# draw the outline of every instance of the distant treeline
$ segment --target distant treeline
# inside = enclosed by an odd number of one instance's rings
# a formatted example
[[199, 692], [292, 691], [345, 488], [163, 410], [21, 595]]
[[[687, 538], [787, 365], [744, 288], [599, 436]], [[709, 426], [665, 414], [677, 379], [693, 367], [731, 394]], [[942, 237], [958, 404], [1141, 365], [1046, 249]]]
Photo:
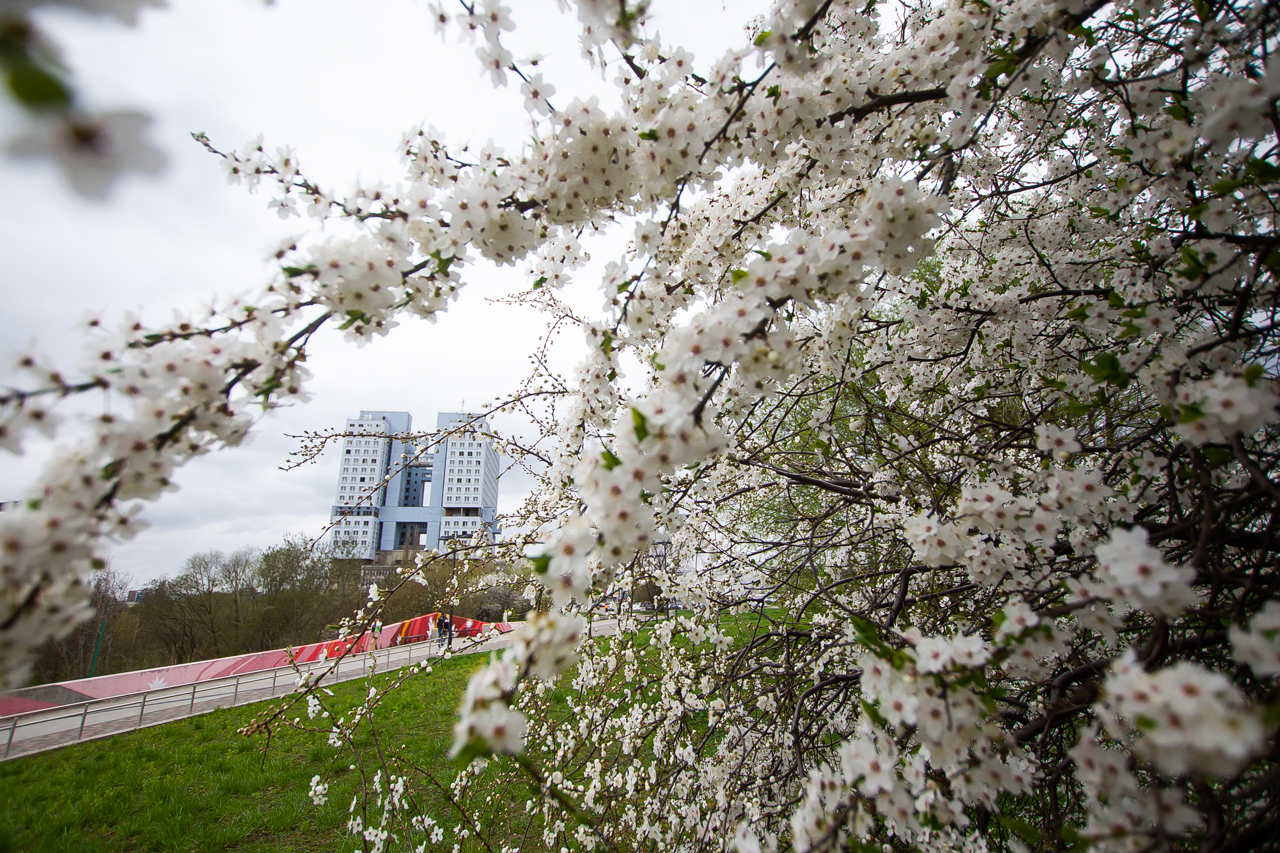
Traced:
[[[94, 617], [63, 638], [46, 643], [37, 657], [30, 684], [41, 684], [307, 644], [334, 637], [336, 624], [366, 604], [371, 568], [365, 561], [343, 558], [299, 535], [266, 550], [244, 549], [229, 553], [212, 550], [191, 555], [177, 576], [160, 578], [142, 588], [135, 604], [126, 602], [132, 579], [109, 564], [90, 579]], [[521, 617], [530, 605], [519, 596], [525, 581], [475, 560], [452, 564], [444, 560], [428, 568], [417, 580], [402, 584], [383, 604], [384, 625], [438, 610], [490, 621]], [[385, 590], [396, 586], [399, 579], [392, 568], [389, 578], [378, 583]]]

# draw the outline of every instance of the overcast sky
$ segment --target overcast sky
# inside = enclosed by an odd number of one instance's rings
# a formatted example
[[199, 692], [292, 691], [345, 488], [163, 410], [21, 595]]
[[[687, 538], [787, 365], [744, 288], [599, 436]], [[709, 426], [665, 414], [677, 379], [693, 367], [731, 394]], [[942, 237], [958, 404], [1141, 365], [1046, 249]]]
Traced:
[[[221, 296], [250, 291], [270, 277], [269, 255], [285, 237], [317, 233], [309, 220], [282, 221], [265, 207], [269, 198], [226, 183], [220, 163], [189, 138], [201, 130], [225, 151], [262, 132], [269, 147], [293, 145], [307, 175], [329, 189], [401, 179], [396, 143], [405, 131], [424, 123], [444, 131], [451, 144], [496, 142], [515, 151], [530, 132], [518, 88], [495, 91], [481, 74], [472, 47], [436, 36], [423, 0], [282, 0], [273, 4], [179, 0], [166, 9], [146, 11], [135, 29], [69, 12], [39, 14], [40, 25], [62, 46], [81, 96], [96, 109], [140, 108], [156, 117], [149, 136], [169, 157], [160, 178], [130, 177], [118, 182], [107, 202], [85, 201], [68, 190], [53, 165], [0, 160], [0, 284], [5, 296], [0, 349], [6, 356], [31, 344], [60, 364], [73, 364], [80, 346], [69, 326], [86, 313], [105, 310], [114, 318], [134, 310], [155, 323]], [[322, 335], [309, 350], [312, 400], [263, 418], [246, 446], [205, 456], [184, 467], [176, 479], [181, 488], [144, 510], [150, 529], [113, 550], [113, 563], [140, 583], [179, 570], [188, 555], [207, 548], [267, 547], [289, 533], [319, 534], [328, 519], [337, 470], [336, 455], [291, 473], [278, 470], [296, 444], [286, 434], [335, 427], [362, 409], [408, 410], [419, 428], [433, 428], [436, 412], [476, 406], [512, 388], [542, 330], [535, 316], [488, 300], [527, 286], [522, 269], [473, 269], [461, 299], [436, 326], [413, 320], [364, 349], [344, 344], [338, 334]], [[561, 14], [552, 0], [513, 2], [517, 31], [505, 40], [517, 58], [544, 54], [543, 73], [557, 88], [556, 104], [590, 93], [608, 97], [608, 86], [579, 59], [576, 18]], [[654, 3], [656, 26], [666, 43], [685, 46], [704, 70], [725, 50], [742, 42], [743, 25], [765, 2], [667, 1]], [[33, 444], [22, 458], [0, 454], [0, 500], [23, 498], [50, 457], [50, 445]], [[499, 512], [516, 508], [530, 484], [516, 475], [502, 480]], [[22, 118], [7, 101], [0, 101], [0, 138], [16, 133]], [[573, 364], [577, 340], [564, 343], [559, 357]], [[519, 422], [497, 420], [499, 430], [519, 430]], [[617, 253], [617, 236], [599, 254]]]

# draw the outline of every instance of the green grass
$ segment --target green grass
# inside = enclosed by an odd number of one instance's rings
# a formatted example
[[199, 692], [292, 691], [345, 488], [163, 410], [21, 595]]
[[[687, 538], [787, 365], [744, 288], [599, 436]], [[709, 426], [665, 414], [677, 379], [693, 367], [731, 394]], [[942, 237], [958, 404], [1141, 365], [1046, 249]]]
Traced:
[[[347, 831], [348, 807], [359, 787], [360, 773], [351, 770], [352, 752], [328, 747], [326, 735], [281, 728], [265, 750], [263, 738], [245, 738], [236, 731], [276, 705], [261, 703], [212, 713], [0, 764], [0, 853], [23, 851], [254, 851], [348, 851], [360, 849], [359, 841]], [[466, 656], [433, 663], [433, 672], [414, 675], [401, 688], [388, 694], [373, 717], [379, 738], [401, 750], [418, 768], [427, 768], [447, 786], [457, 771], [448, 754], [457, 707], [470, 675], [487, 660], [487, 656]], [[521, 773], [503, 776], [511, 766], [495, 761], [481, 778], [479, 800], [469, 803], [509, 827], [491, 824], [488, 831], [537, 848], [536, 838], [524, 839], [520, 818], [529, 789]], [[457, 817], [453, 806], [414, 773], [414, 807], [442, 821]], [[548, 714], [569, 720], [570, 677], [564, 675], [548, 697]], [[334, 687], [336, 708], [349, 709], [365, 694], [367, 683], [359, 679]], [[316, 808], [308, 797], [310, 779], [317, 773], [330, 781], [329, 802]], [[726, 617], [723, 624], [736, 636], [748, 630], [755, 617]], [[373, 738], [364, 726], [356, 742], [366, 758], [373, 758]], [[639, 661], [646, 680], [656, 675], [646, 655]], [[290, 714], [306, 719], [304, 705]], [[640, 631], [643, 644], [653, 625]], [[395, 674], [376, 677], [383, 684]]]
[[[263, 739], [239, 736], [237, 730], [275, 705], [261, 703], [212, 713], [0, 764], [0, 853], [23, 851], [289, 851], [327, 851], [359, 849], [358, 841], [346, 831], [347, 811], [360, 776], [348, 768], [351, 753], [330, 748], [323, 735], [286, 729], [274, 736], [266, 750]], [[380, 736], [406, 746], [416, 765], [434, 767], [441, 777], [451, 780], [456, 768], [447, 756], [456, 709], [470, 673], [485, 661], [477, 655], [434, 663], [433, 672], [414, 675], [402, 688], [391, 693], [374, 717]], [[317, 774], [331, 777], [330, 802], [316, 808], [308, 797], [310, 779]], [[350, 707], [368, 688], [360, 679], [333, 688], [340, 708]], [[439, 795], [424, 789], [419, 799], [443, 814], [449, 806]], [[294, 712], [306, 722], [305, 705]], [[364, 745], [373, 738], [362, 728]]]

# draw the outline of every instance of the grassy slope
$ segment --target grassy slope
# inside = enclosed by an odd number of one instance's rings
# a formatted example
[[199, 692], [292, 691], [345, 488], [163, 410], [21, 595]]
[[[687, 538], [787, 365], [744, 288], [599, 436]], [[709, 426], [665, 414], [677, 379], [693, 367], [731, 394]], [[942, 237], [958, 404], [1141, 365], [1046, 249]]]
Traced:
[[[359, 841], [346, 831], [347, 810], [360, 778], [345, 765], [336, 773], [329, 773], [335, 754], [323, 735], [283, 730], [264, 752], [262, 740], [242, 737], [236, 731], [271, 705], [262, 703], [210, 714], [0, 764], [0, 851], [254, 851], [347, 851], [360, 849]], [[466, 656], [435, 663], [432, 672], [417, 675], [386, 699], [377, 714], [380, 735], [406, 747], [415, 765], [432, 768], [447, 783], [457, 768], [447, 755], [457, 708], [470, 674], [488, 659], [484, 656]], [[439, 818], [452, 817], [451, 806], [437, 793], [419, 784], [415, 793], [421, 810]], [[529, 792], [521, 785], [487, 791], [493, 801], [508, 800], [514, 811], [500, 806], [499, 813], [517, 817]], [[309, 780], [316, 774], [330, 777], [329, 803], [316, 808], [308, 798]], [[362, 679], [333, 688], [340, 708], [350, 707], [368, 689]], [[754, 616], [725, 617], [721, 623], [734, 635], [750, 634]], [[553, 713], [566, 713], [567, 678], [552, 692]], [[373, 743], [366, 734], [360, 746]], [[490, 826], [501, 836], [504, 828]]]
[[[264, 750], [262, 740], [238, 736], [235, 731], [268, 708], [268, 702], [213, 713], [0, 764], [0, 853], [11, 851], [326, 851], [358, 849], [358, 842], [346, 831], [347, 811], [359, 776], [343, 767], [333, 778], [328, 804], [315, 808], [308, 796], [310, 778], [327, 772], [335, 754], [322, 735], [285, 730]], [[410, 747], [416, 763], [440, 768], [451, 778], [454, 766], [447, 756], [456, 709], [469, 674], [484, 662], [478, 655], [437, 663], [431, 673], [418, 674], [386, 700], [377, 718], [395, 723], [378, 727], [386, 736]], [[368, 688], [362, 679], [335, 687], [335, 699], [346, 708]], [[447, 808], [445, 801], [433, 802], [426, 803], [443, 814]]]

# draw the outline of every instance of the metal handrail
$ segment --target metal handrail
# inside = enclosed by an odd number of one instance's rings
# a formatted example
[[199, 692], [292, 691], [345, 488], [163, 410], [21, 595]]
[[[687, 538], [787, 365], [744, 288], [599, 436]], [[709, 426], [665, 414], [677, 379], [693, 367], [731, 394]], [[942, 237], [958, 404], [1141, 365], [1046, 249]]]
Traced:
[[[418, 661], [430, 658], [439, 645], [435, 639], [329, 659], [305, 662], [289, 666], [238, 674], [211, 680], [163, 687], [116, 696], [92, 699], [83, 702], [24, 712], [0, 718], [0, 725], [9, 722], [2, 761], [10, 757], [17, 730], [23, 727], [52, 724], [80, 717], [75, 736], [19, 753], [24, 755], [173, 721], [223, 708], [263, 701], [263, 697], [242, 698], [241, 686], [266, 681], [270, 675], [269, 699], [277, 696], [279, 674], [284, 671], [308, 677], [318, 670], [332, 666], [332, 683], [360, 678], [368, 674], [370, 661], [377, 672], [380, 655], [386, 672], [415, 663], [414, 651], [425, 646], [425, 653]], [[135, 706], [139, 708], [138, 716], [131, 725], [85, 736], [86, 724], [91, 713], [128, 710]], [[231, 702], [197, 710], [197, 693], [220, 692], [228, 688], [232, 691]], [[144, 722], [147, 711], [174, 705], [179, 701], [187, 705], [185, 715]], [[358, 656], [361, 666], [354, 672], [346, 665]], [[406, 651], [405, 659], [392, 666], [392, 658], [401, 656]], [[301, 684], [296, 677], [289, 692]], [[253, 687], [249, 685], [246, 696], [252, 696]]]

